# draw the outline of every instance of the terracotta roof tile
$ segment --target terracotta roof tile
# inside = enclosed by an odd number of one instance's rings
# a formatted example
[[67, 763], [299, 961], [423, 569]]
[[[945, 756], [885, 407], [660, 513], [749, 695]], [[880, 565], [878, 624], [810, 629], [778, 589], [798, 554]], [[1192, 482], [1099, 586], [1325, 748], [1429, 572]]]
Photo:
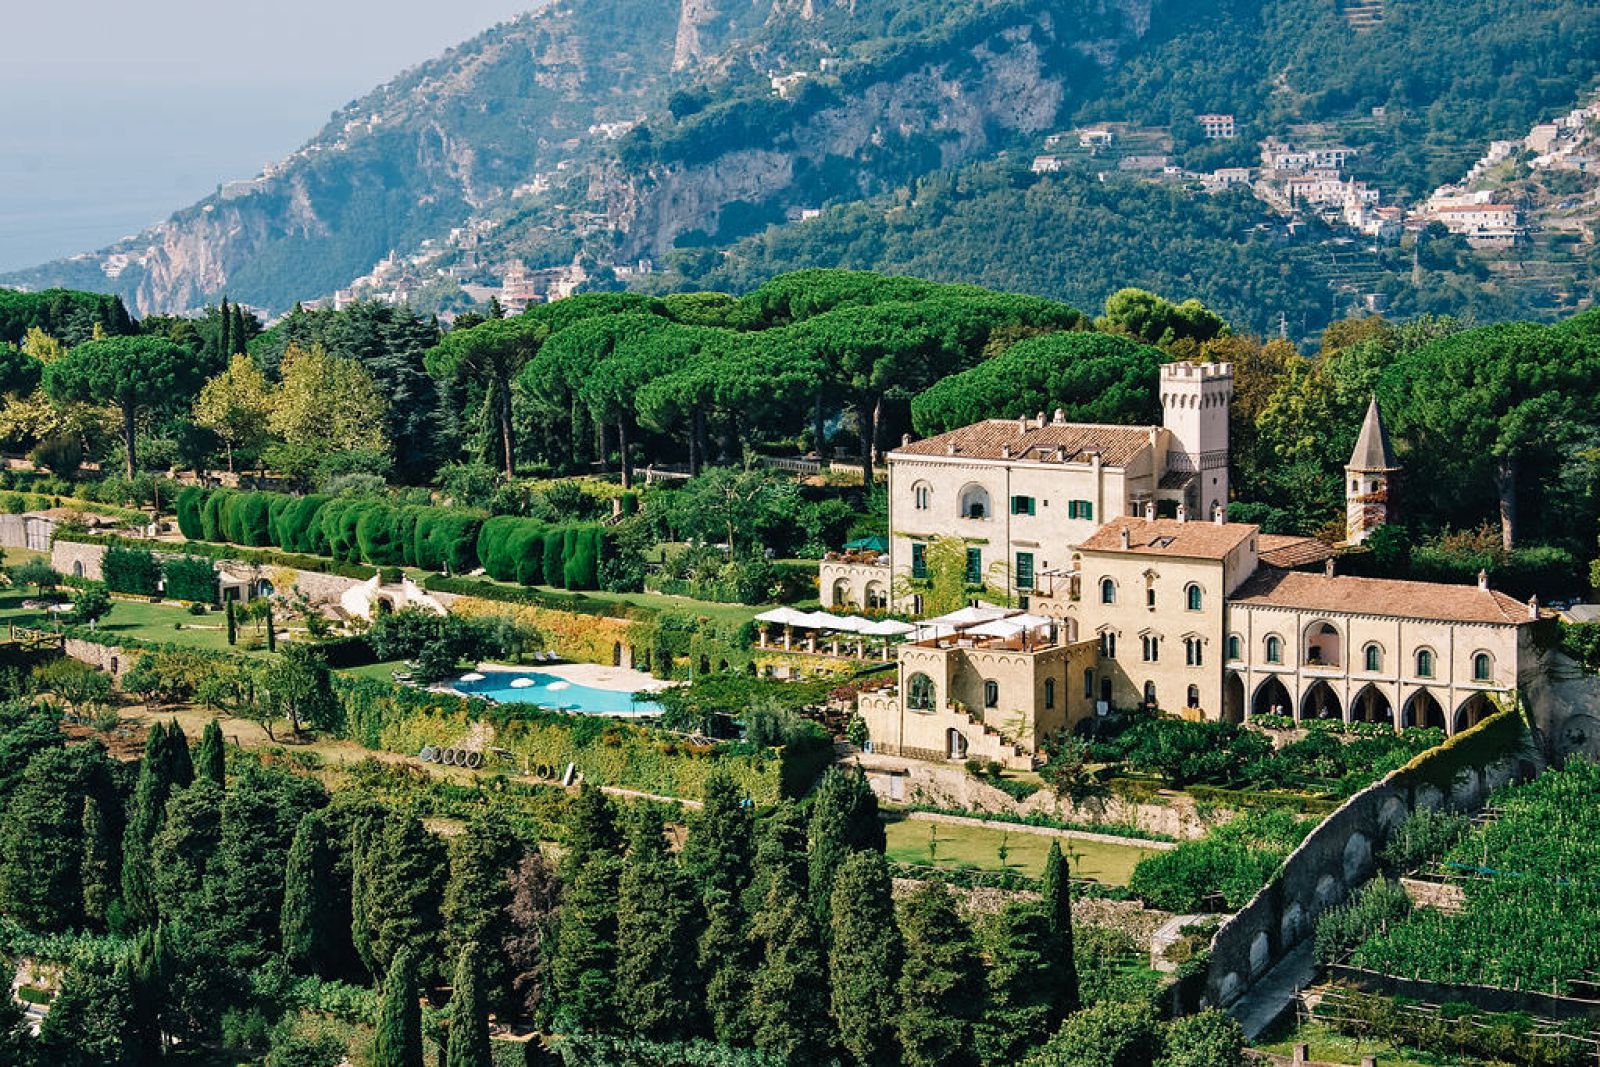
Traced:
[[1259, 558], [1263, 564], [1289, 569], [1323, 561], [1334, 554], [1333, 547], [1315, 538], [1295, 535], [1279, 535], [1261, 534], [1258, 541]]
[[1502, 593], [1473, 586], [1345, 576], [1261, 568], [1228, 599], [1234, 605], [1280, 607], [1332, 613], [1374, 615], [1434, 621], [1480, 623], [1499, 625], [1530, 623], [1528, 606]]
[[1089, 463], [1091, 453], [1099, 451], [1103, 465], [1124, 467], [1148, 443], [1152, 427], [1145, 426], [1061, 423], [998, 419], [990, 419], [902, 446], [892, 451], [891, 456], [948, 456], [953, 444], [956, 456], [970, 459], [1056, 462], [1056, 449], [1062, 450], [1063, 461]]
[[[1221, 524], [1199, 520], [1183, 522], [1173, 519], [1146, 520], [1141, 518], [1123, 516], [1106, 523], [1079, 546], [1081, 550], [1121, 552], [1222, 560], [1243, 542], [1258, 534], [1258, 527], [1252, 524], [1234, 523]], [[1125, 550], [1121, 543], [1121, 532], [1124, 528], [1129, 531], [1129, 545]]]

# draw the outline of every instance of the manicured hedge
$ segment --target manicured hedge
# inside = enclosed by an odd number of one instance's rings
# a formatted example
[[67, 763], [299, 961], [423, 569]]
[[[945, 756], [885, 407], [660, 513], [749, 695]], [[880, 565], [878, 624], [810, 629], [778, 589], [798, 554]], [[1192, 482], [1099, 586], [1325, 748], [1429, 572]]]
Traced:
[[215, 562], [209, 559], [195, 556], [179, 556], [165, 561], [161, 567], [165, 576], [165, 596], [170, 599], [204, 603], [216, 603], [218, 596], [218, 584]]
[[223, 511], [225, 503], [235, 494], [232, 490], [217, 490], [206, 497], [205, 501], [200, 513], [203, 540], [216, 542], [230, 540], [224, 524]]
[[207, 491], [197, 486], [191, 486], [180, 491], [175, 502], [175, 509], [179, 528], [184, 537], [193, 540], [204, 539], [204, 530], [201, 518], [201, 513], [207, 499]]
[[[249, 549], [226, 543], [212, 543], [204, 541], [188, 541], [181, 547], [184, 553], [214, 560], [227, 560], [285, 567], [313, 572], [333, 574], [365, 581], [373, 575], [373, 568], [340, 562], [323, 556], [304, 555], [271, 549]], [[74, 543], [91, 544], [145, 550], [148, 543], [110, 535], [76, 534], [58, 535], [57, 539]]]
[[262, 492], [243, 493], [235, 499], [230, 513], [232, 539], [237, 543], [255, 547], [267, 546], [273, 544], [270, 529], [270, 509], [272, 501], [279, 495]]
[[315, 554], [325, 554], [327, 550], [326, 540], [322, 535], [320, 521], [320, 511], [333, 498], [320, 494], [312, 494], [307, 496], [290, 500], [279, 516], [276, 533], [278, 546], [288, 551]]
[[158, 596], [161, 573], [160, 566], [152, 552], [145, 548], [113, 547], [108, 549], [102, 561], [102, 577], [108, 589], [113, 592], [141, 596]]
[[361, 557], [367, 562], [376, 566], [404, 566], [407, 557], [399, 533], [399, 509], [379, 504], [368, 508], [359, 513], [356, 523], [356, 543]]
[[474, 570], [477, 565], [476, 544], [480, 528], [485, 518], [481, 513], [451, 508], [430, 507], [418, 509], [413, 541], [415, 566], [434, 571], [447, 570], [454, 575]]
[[500, 581], [515, 581], [525, 585], [544, 584], [575, 590], [598, 589], [598, 570], [604, 547], [604, 530], [597, 524], [573, 524], [551, 527], [535, 520], [500, 515], [485, 521], [479, 533], [476, 549], [479, 562], [490, 576]]

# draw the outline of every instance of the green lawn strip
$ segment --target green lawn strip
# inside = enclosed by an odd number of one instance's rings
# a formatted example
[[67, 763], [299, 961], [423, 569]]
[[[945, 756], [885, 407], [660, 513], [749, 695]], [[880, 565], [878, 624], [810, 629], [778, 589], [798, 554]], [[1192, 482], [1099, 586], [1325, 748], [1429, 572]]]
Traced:
[[[111, 612], [98, 622], [97, 629], [107, 644], [114, 644], [118, 635], [153, 643], [177, 645], [211, 651], [248, 651], [242, 643], [232, 648], [227, 644], [225, 619], [221, 612], [211, 612], [201, 616], [191, 615], [185, 608], [141, 601], [113, 598]], [[0, 595], [0, 628], [12, 623], [21, 626], [49, 629], [56, 618], [43, 610], [22, 607], [22, 602], [35, 596], [34, 591], [22, 592], [12, 589]], [[241, 624], [241, 639], [254, 634], [253, 623]]]
[[[1032, 877], [1040, 877], [1051, 842], [1059, 841], [1064, 852], [1073, 855], [1072, 874], [1113, 885], [1126, 885], [1137, 862], [1158, 850], [1000, 828], [977, 827], [919, 820], [889, 818], [886, 822], [887, 858], [901, 863], [957, 867], [965, 865], [995, 871], [1007, 869]], [[1003, 843], [1008, 852], [1004, 869], [998, 852]], [[929, 854], [930, 830], [937, 842], [933, 857]]]
[[1474, 1067], [1482, 1062], [1472, 1057], [1443, 1057], [1394, 1045], [1389, 1042], [1372, 1038], [1359, 1039], [1343, 1034], [1320, 1023], [1305, 1023], [1297, 1026], [1281, 1039], [1254, 1046], [1262, 1051], [1286, 1057], [1293, 1055], [1293, 1045], [1303, 1042], [1309, 1044], [1309, 1061], [1356, 1064], [1365, 1056], [1376, 1056], [1382, 1067]]

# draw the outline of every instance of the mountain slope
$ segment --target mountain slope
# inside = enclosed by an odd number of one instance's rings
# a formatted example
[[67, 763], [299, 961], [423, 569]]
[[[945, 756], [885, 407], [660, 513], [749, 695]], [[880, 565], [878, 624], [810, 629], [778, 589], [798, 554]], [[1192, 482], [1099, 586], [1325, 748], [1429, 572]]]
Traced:
[[[684, 0], [564, 0], [483, 34], [344, 108], [307, 147], [255, 183], [235, 183], [127, 244], [0, 279], [7, 283], [116, 289], [139, 313], [192, 308], [222, 293], [274, 310], [345, 286], [393, 249], [406, 256], [425, 248], [426, 270], [489, 283], [507, 261], [554, 267], [582, 254], [601, 264], [704, 248], [724, 248], [801, 212], [836, 204], [835, 219], [866, 200], [1010, 150], [1027, 151], [1045, 132], [1114, 119], [1169, 129], [1175, 157], [1193, 170], [1250, 160], [1254, 142], [1267, 135], [1336, 138], [1360, 150], [1351, 168], [1391, 196], [1413, 197], [1463, 170], [1491, 138], [1523, 134], [1531, 122], [1569, 105], [1600, 71], [1600, 7], [1575, 0], [1382, 0], [1349, 17], [1337, 0]], [[1206, 242], [1225, 263], [1230, 223], [1186, 241], [1180, 225], [1163, 245], [1117, 221], [1114, 205], [1095, 226], [1107, 262], [1146, 259], [1140, 275], [1184, 283], [1183, 261]], [[871, 265], [943, 271], [959, 259], [976, 281], [993, 272], [1026, 274], [1001, 248], [944, 256], [937, 229], [918, 228], [930, 245]], [[1302, 318], [1321, 314], [1327, 298], [1252, 265], [1263, 284], [1222, 291], [1218, 304], [1256, 307], [1271, 292]], [[1233, 111], [1244, 126], [1239, 142], [1205, 143], [1192, 117], [1202, 111]], [[1030, 234], [1029, 213], [1045, 196], [1008, 201], [1019, 234]], [[1032, 220], [1032, 237], [1065, 218], [1046, 209]], [[753, 266], [747, 241], [723, 275]], [[1168, 219], [1208, 214], [1173, 204]]]

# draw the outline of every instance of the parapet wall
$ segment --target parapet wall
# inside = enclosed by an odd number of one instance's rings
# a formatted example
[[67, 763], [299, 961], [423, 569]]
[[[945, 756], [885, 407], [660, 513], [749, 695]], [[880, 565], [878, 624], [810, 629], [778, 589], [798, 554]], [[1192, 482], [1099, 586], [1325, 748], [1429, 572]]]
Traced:
[[1219, 928], [1211, 943], [1209, 967], [1202, 996], [1205, 1005], [1227, 1007], [1244, 994], [1252, 984], [1313, 933], [1316, 918], [1327, 908], [1339, 904], [1377, 872], [1377, 856], [1390, 835], [1415, 811], [1426, 808], [1474, 812], [1483, 806], [1492, 790], [1537, 773], [1541, 766], [1521, 743], [1526, 734], [1519, 710], [1498, 712], [1351, 797], [1313, 830], [1254, 899]]

